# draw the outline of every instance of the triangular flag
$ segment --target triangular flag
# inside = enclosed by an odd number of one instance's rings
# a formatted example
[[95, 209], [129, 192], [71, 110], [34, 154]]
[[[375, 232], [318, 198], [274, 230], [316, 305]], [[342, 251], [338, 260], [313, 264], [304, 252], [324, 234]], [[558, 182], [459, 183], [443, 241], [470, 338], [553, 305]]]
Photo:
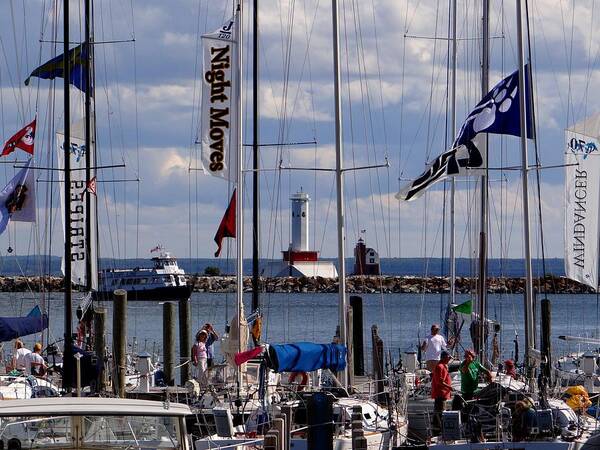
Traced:
[[222, 239], [225, 237], [229, 237], [236, 238], [236, 190], [234, 190], [229, 204], [227, 208], [214, 238], [214, 241], [217, 243], [218, 247], [217, 251], [215, 253], [215, 257], [218, 257], [220, 255], [222, 247]]
[[470, 315], [472, 312], [472, 300], [468, 300], [466, 301], [453, 307], [452, 308], [453, 311], [464, 314]]
[[0, 155], [1, 156], [5, 156], [11, 154], [17, 147], [32, 155], [34, 152], [34, 144], [36, 125], [36, 118], [32, 122], [24, 127], [7, 140]]

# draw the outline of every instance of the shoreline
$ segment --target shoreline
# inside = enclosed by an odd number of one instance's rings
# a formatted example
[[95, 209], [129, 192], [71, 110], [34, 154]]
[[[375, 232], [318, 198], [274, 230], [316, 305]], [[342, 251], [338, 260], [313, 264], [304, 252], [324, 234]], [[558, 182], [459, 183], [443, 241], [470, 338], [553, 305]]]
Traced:
[[[449, 277], [385, 276], [349, 276], [347, 280], [347, 292], [354, 294], [376, 293], [437, 294], [449, 292]], [[289, 277], [283, 278], [261, 277], [261, 291], [267, 293], [338, 293], [338, 278], [323, 278]], [[49, 277], [7, 276], [0, 278], [0, 292], [63, 292], [63, 277]], [[535, 277], [534, 284], [536, 291], [552, 294], [593, 294], [593, 290], [587, 286], [564, 277], [548, 276], [543, 280]], [[215, 293], [235, 293], [235, 276], [212, 276], [186, 275], [189, 284], [194, 286], [194, 292]], [[487, 292], [491, 294], [519, 294], [524, 292], [524, 278], [510, 277], [489, 277]], [[461, 294], [477, 293], [477, 278], [467, 277], [456, 277], [456, 293]], [[244, 281], [244, 292], [251, 292], [251, 277], [245, 276]]]

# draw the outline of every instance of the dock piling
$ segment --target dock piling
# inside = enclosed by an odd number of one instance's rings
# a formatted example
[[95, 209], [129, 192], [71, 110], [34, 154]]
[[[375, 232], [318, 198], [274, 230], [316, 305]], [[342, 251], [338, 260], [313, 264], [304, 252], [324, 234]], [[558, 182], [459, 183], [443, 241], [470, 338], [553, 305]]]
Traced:
[[383, 340], [379, 337], [377, 325], [372, 325], [371, 329], [372, 339], [373, 374], [375, 381], [378, 403], [385, 403], [384, 392], [384, 351]]
[[352, 311], [352, 328], [353, 332], [352, 335], [353, 353], [354, 375], [357, 376], [365, 376], [364, 361], [363, 320], [363, 301], [361, 296], [350, 296], [350, 304]]
[[113, 388], [115, 393], [118, 397], [125, 398], [125, 393], [126, 356], [127, 328], [127, 292], [122, 289], [114, 290], [113, 297], [113, 351], [114, 376]]
[[180, 369], [180, 385], [185, 386], [186, 382], [190, 379], [191, 371], [191, 363], [184, 364], [186, 361], [190, 361], [191, 343], [191, 302], [189, 298], [187, 299], [181, 299], [179, 303], [179, 352], [180, 356], [179, 360], [182, 365]]
[[174, 331], [175, 327], [175, 305], [171, 302], [165, 302], [163, 305], [163, 360], [164, 380], [165, 386], [174, 386], [175, 358], [175, 335]]
[[94, 349], [96, 356], [102, 363], [103, 370], [99, 374], [94, 388], [95, 392], [101, 392], [106, 390], [107, 386], [107, 377], [106, 340], [106, 325], [107, 309], [103, 307], [94, 307], [94, 315], [93, 319], [94, 327]]

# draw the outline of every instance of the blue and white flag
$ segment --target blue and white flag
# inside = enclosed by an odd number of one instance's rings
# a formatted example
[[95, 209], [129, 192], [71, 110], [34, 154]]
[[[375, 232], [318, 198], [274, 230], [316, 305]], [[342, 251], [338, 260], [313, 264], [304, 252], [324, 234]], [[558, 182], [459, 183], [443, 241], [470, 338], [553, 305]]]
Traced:
[[26, 222], [35, 222], [36, 217], [35, 210], [35, 182], [33, 169], [30, 169], [32, 158], [27, 163], [9, 182], [0, 193], [0, 234], [4, 232], [10, 220]]
[[[427, 170], [416, 179], [401, 189], [396, 198], [407, 201], [416, 199], [432, 184], [449, 176], [468, 175], [468, 169], [481, 168], [485, 166], [484, 156], [480, 150], [476, 137], [482, 133], [521, 136], [519, 97], [518, 91], [519, 85], [517, 70], [501, 81], [487, 94], [483, 98], [469, 114], [458, 133], [451, 149], [439, 156], [428, 166]], [[527, 117], [528, 139], [533, 137], [531, 122], [531, 106], [528, 99], [527, 108]], [[529, 89], [526, 75], [526, 91]], [[530, 98], [527, 91], [526, 99]]]

